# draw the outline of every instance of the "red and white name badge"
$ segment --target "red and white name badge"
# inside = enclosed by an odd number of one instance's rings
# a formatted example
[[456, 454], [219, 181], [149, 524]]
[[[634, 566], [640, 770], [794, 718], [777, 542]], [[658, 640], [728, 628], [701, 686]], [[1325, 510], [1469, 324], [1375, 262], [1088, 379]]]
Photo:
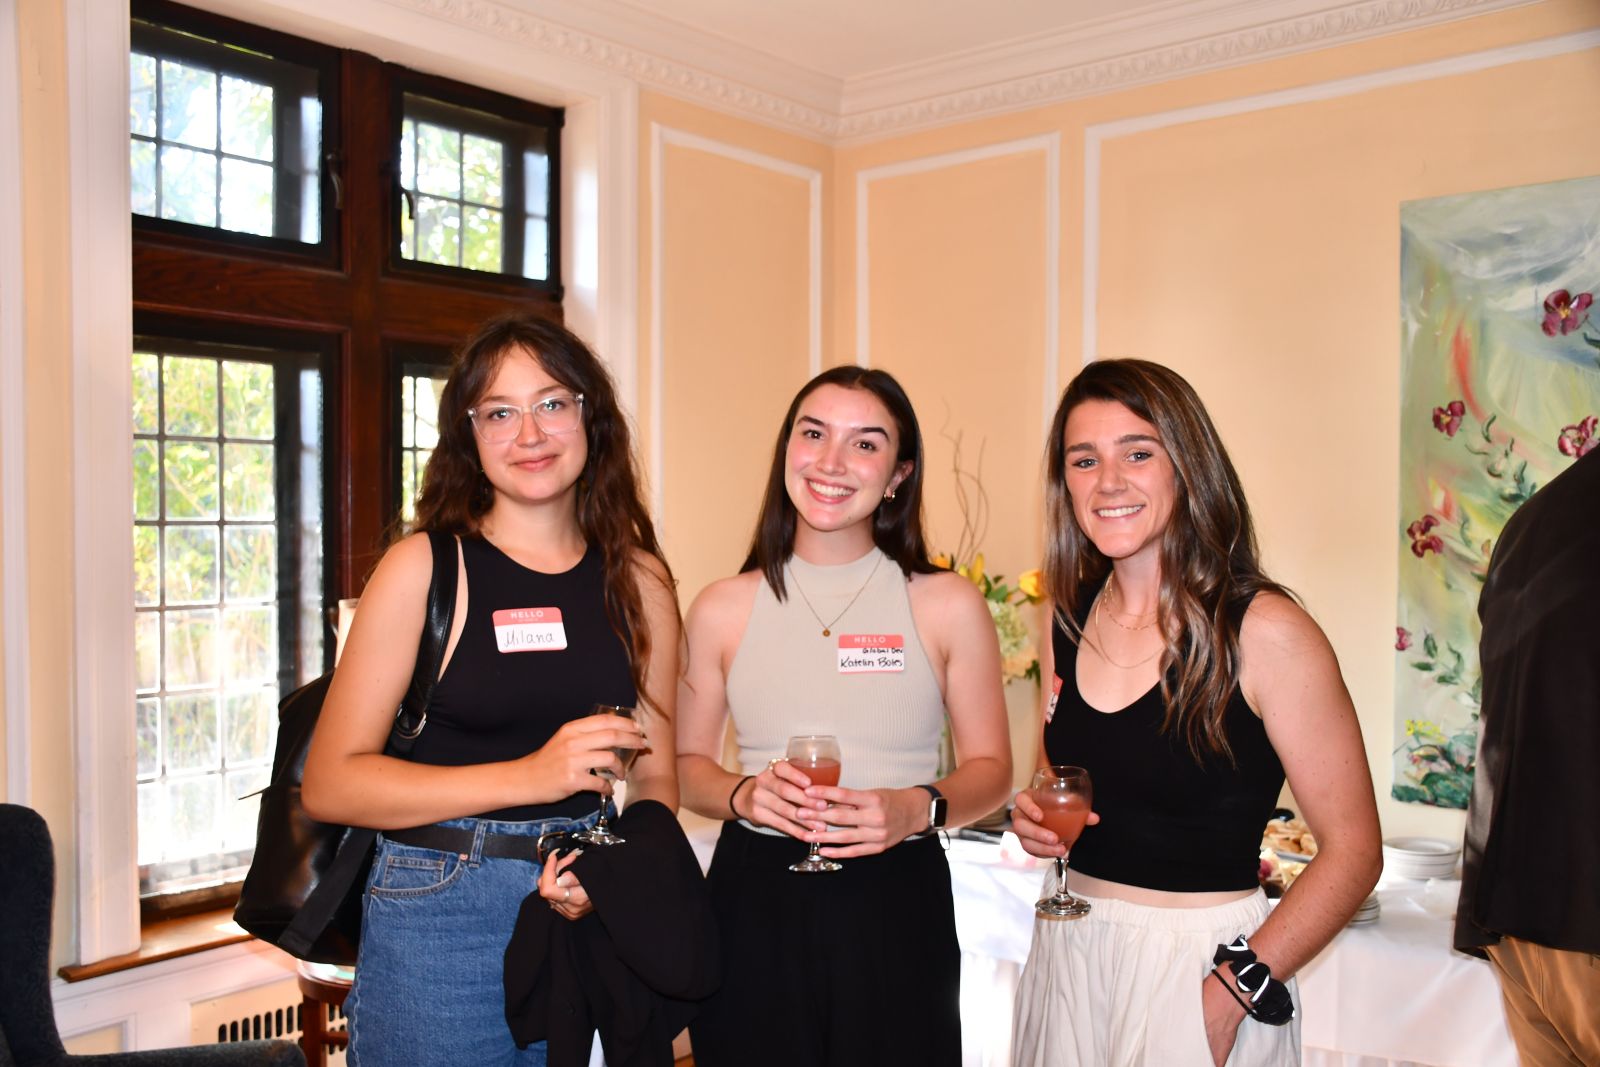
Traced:
[[1063, 684], [1062, 678], [1058, 675], [1053, 675], [1051, 694], [1045, 714], [1045, 723], [1052, 721]]
[[498, 649], [501, 653], [555, 651], [567, 649], [567, 640], [560, 610], [553, 607], [540, 608], [504, 609], [493, 612], [492, 619]]
[[906, 659], [904, 635], [896, 634], [841, 634], [838, 643], [838, 673], [866, 673], [904, 672]]

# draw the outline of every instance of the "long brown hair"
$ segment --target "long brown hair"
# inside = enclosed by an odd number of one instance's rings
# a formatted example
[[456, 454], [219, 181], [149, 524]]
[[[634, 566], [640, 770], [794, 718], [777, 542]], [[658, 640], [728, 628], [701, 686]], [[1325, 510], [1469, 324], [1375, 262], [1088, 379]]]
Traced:
[[583, 341], [559, 324], [520, 311], [489, 319], [457, 352], [439, 403], [439, 441], [426, 466], [411, 530], [440, 530], [463, 536], [481, 536], [481, 521], [493, 505], [494, 492], [482, 470], [468, 411], [490, 386], [503, 361], [511, 354], [525, 351], [558, 383], [583, 396], [582, 419], [588, 455], [579, 482], [577, 517], [584, 540], [602, 552], [606, 610], [611, 626], [630, 650], [630, 669], [639, 697], [660, 706], [645, 690], [644, 677], [653, 645], [637, 581], [643, 569], [634, 560], [636, 550], [656, 557], [665, 572], [667, 590], [676, 603], [675, 586], [641, 495], [639, 476], [628, 424], [618, 404], [614, 383], [602, 363]]
[[1162, 731], [1179, 731], [1198, 763], [1207, 751], [1233, 761], [1223, 719], [1240, 672], [1239, 634], [1245, 612], [1254, 596], [1265, 591], [1293, 596], [1265, 575], [1260, 565], [1253, 524], [1237, 473], [1198, 395], [1185, 379], [1167, 367], [1141, 360], [1119, 359], [1093, 362], [1070, 382], [1054, 415], [1047, 450], [1047, 500], [1048, 526], [1045, 580], [1058, 618], [1075, 642], [1083, 638], [1078, 619], [1109, 576], [1112, 563], [1079, 528], [1066, 485], [1066, 422], [1073, 409], [1088, 400], [1117, 402], [1154, 427], [1171, 460], [1175, 479], [1175, 505], [1159, 545], [1158, 623], [1165, 642], [1161, 660], [1161, 690], [1166, 711]]
[[824, 371], [805, 384], [792, 400], [778, 434], [759, 516], [742, 572], [760, 569], [780, 601], [787, 595], [782, 570], [793, 553], [798, 511], [789, 497], [785, 481], [786, 451], [799, 408], [806, 397], [827, 384], [869, 392], [882, 402], [895, 423], [898, 437], [896, 464], [910, 460], [913, 469], [896, 489], [894, 498], [881, 500], [873, 516], [873, 539], [877, 547], [894, 560], [905, 574], [932, 573], [939, 569], [929, 561], [922, 526], [923, 447], [919, 424], [908, 396], [895, 378], [886, 371], [844, 364]]

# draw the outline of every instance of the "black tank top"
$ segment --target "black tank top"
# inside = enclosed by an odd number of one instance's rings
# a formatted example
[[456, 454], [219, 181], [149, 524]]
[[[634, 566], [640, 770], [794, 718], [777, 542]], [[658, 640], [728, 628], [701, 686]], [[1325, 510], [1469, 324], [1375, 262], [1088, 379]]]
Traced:
[[1069, 853], [1069, 867], [1092, 877], [1163, 891], [1194, 892], [1250, 889], [1257, 886], [1260, 839], [1284, 782], [1284, 771], [1261, 723], [1236, 687], [1226, 707], [1224, 725], [1238, 766], [1210, 752], [1198, 765], [1181, 736], [1161, 733], [1164, 710], [1159, 683], [1127, 707], [1115, 713], [1098, 712], [1083, 700], [1076, 681], [1077, 648], [1057, 619], [1051, 634], [1059, 689], [1052, 714], [1043, 731], [1049, 763], [1083, 766], [1091, 775], [1094, 808], [1102, 822], [1086, 828]]
[[[460, 766], [517, 759], [542, 747], [564, 723], [587, 714], [594, 703], [636, 706], [637, 694], [630, 674], [628, 648], [612, 627], [605, 612], [602, 554], [592, 543], [575, 567], [556, 575], [526, 569], [484, 539], [461, 538], [468, 594], [466, 618], [459, 642], [431, 697], [427, 723], [409, 758], [431, 765]], [[581, 792], [551, 805], [526, 805], [480, 813], [480, 817], [513, 821], [587, 815], [598, 807], [597, 793]], [[513, 649], [533, 647], [539, 650], [501, 650], [502, 643]], [[554, 622], [550, 608], [559, 612], [559, 623]]]

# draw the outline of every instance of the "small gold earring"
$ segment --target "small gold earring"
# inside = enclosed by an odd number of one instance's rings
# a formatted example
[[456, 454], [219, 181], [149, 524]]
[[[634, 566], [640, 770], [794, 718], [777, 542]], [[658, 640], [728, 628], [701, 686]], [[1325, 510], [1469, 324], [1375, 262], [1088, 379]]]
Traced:
[[893, 486], [885, 491], [884, 496], [884, 500], [894, 500], [896, 495]]

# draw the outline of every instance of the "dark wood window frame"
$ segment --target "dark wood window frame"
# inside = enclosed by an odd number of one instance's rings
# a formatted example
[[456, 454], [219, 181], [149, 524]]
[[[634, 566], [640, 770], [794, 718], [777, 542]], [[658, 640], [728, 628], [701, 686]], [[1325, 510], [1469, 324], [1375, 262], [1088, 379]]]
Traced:
[[[161, 0], [132, 0], [132, 16], [312, 67], [320, 71], [323, 100], [322, 244], [263, 237], [132, 215], [133, 311], [137, 333], [257, 346], [292, 337], [321, 354], [324, 396], [325, 594], [328, 603], [358, 595], [387, 543], [399, 505], [398, 387], [404, 353], [430, 354], [416, 362], [432, 365], [486, 319], [516, 308], [560, 322], [559, 242], [551, 239], [551, 278], [543, 282], [399, 260], [398, 165], [401, 93], [410, 91], [489, 111], [513, 98], [408, 70], [359, 52], [340, 50]], [[556, 120], [551, 145], [551, 235], [559, 233], [559, 111], [514, 100], [523, 109], [510, 117], [536, 113]], [[203, 891], [193, 899], [172, 901], [178, 908], [206, 905]]]
[[[559, 254], [552, 259], [553, 280], [543, 283], [401, 261], [398, 265], [398, 142], [400, 93], [412, 91], [487, 110], [513, 98], [400, 68], [359, 52], [337, 50], [159, 0], [134, 0], [133, 17], [184, 27], [269, 54], [294, 52], [305, 63], [319, 50], [338, 73], [324, 107], [324, 155], [340, 178], [342, 208], [331, 208], [322, 221], [333, 254], [325, 259], [259, 246], [263, 239], [187, 226], [181, 234], [142, 216], [133, 216], [133, 309], [239, 331], [257, 327], [331, 335], [336, 348], [335, 377], [326, 383], [326, 401], [333, 425], [328, 441], [328, 477], [336, 507], [325, 519], [333, 532], [328, 571], [335, 594], [356, 597], [382, 551], [397, 507], [397, 433], [390, 411], [399, 373], [389, 353], [393, 345], [452, 351], [478, 323], [515, 307], [560, 320]], [[522, 102], [525, 113], [558, 114], [546, 108]], [[559, 210], [551, 210], [552, 231], [559, 230]], [[558, 156], [552, 155], [552, 183], [559, 172]]]

